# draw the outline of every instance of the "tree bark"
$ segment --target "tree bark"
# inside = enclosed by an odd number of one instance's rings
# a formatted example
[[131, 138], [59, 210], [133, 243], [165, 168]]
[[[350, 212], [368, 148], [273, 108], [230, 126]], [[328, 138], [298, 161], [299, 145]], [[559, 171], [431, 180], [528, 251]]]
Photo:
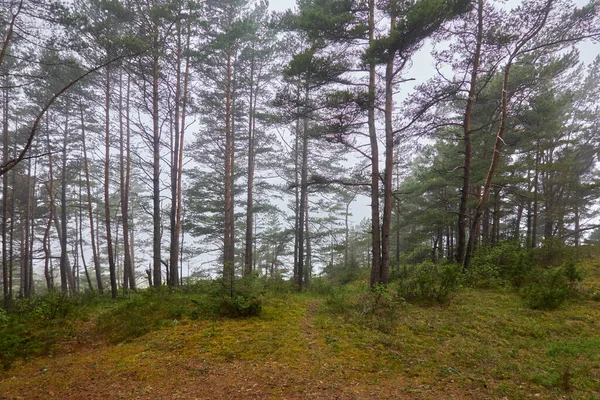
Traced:
[[[376, 98], [376, 66], [375, 62], [371, 62], [369, 69], [368, 110], [368, 127], [370, 143], [371, 157], [371, 241], [372, 251], [371, 274], [370, 285], [372, 287], [378, 283], [381, 276], [381, 249], [379, 211], [379, 155], [375, 116]], [[373, 42], [375, 38], [375, 0], [369, 0], [369, 43]]]
[[153, 61], [152, 88], [152, 108], [153, 130], [153, 269], [153, 286], [160, 287], [162, 283], [161, 260], [161, 218], [160, 195], [160, 137], [159, 114], [159, 59], [158, 24], [155, 20], [153, 23], [153, 37], [152, 41]]
[[110, 189], [110, 69], [107, 65], [106, 69], [105, 104], [105, 152], [104, 175], [104, 212], [106, 231], [106, 236], [108, 256], [111, 294], [114, 299], [118, 296], [116, 269], [111, 231]]
[[120, 132], [120, 185], [121, 213], [123, 240], [123, 288], [126, 292], [128, 289], [135, 290], [135, 279], [132, 266], [129, 236], [129, 207], [130, 175], [131, 165], [129, 107], [130, 98], [130, 77], [128, 76], [127, 82], [125, 111], [126, 115], [125, 127], [123, 121], [123, 115], [122, 88], [123, 84], [122, 79], [123, 70], [121, 68], [120, 73], [119, 106]]
[[[9, 184], [8, 179], [8, 174], [4, 174], [2, 178], [2, 224], [0, 228], [1, 232], [2, 248], [2, 269], [3, 297], [5, 302], [9, 301], [9, 279], [7, 230], [8, 224], [8, 188]], [[9, 102], [8, 90], [9, 84], [8, 74], [5, 78], [5, 84], [6, 88], [3, 92], [3, 107], [2, 130], [3, 145], [2, 158], [2, 162], [7, 163], [9, 156], [9, 137], [8, 124]]]
[[172, 141], [173, 147], [171, 162], [171, 184], [170, 233], [170, 256], [169, 260], [170, 270], [169, 286], [177, 286], [179, 283], [179, 269], [178, 265], [179, 257], [179, 232], [177, 228], [178, 200], [179, 186], [179, 172], [180, 132], [179, 120], [181, 96], [181, 28], [180, 21], [177, 21], [176, 46], [176, 58], [175, 62], [176, 74], [174, 105], [175, 106], [173, 123], [174, 125]]
[[254, 157], [255, 137], [255, 119], [256, 95], [254, 89], [254, 83], [255, 61], [253, 57], [250, 66], [250, 86], [249, 101], [248, 124], [248, 159], [247, 198], [246, 221], [245, 249], [244, 262], [244, 275], [249, 277], [252, 273], [253, 259], [253, 231], [254, 217], [253, 206], [254, 176], [255, 162]]
[[232, 58], [233, 56], [231, 46], [227, 51], [227, 65], [226, 78], [225, 133], [225, 191], [224, 195], [225, 199], [224, 250], [224, 264], [223, 275], [226, 282], [232, 282], [234, 275], [234, 256], [235, 252], [234, 245], [234, 232], [233, 183], [233, 155], [234, 151], [233, 142], [232, 119], [232, 75], [233, 71]]
[[92, 250], [92, 254], [95, 272], [96, 282], [99, 294], [103, 294], [104, 290], [102, 280], [101, 269], [98, 252], [98, 248], [96, 244], [92, 200], [90, 178], [88, 157], [87, 156], [86, 133], [83, 106], [80, 102], [80, 114], [82, 139], [83, 159], [83, 164], [86, 183], [86, 187], [87, 205], [90, 230], [90, 237]]
[[[390, 253], [390, 241], [392, 206], [392, 192], [394, 153], [393, 112], [393, 95], [394, 63], [395, 56], [393, 54], [388, 61], [386, 66], [385, 81], [385, 107], [384, 112], [385, 118], [385, 162], [384, 187], [384, 201], [382, 225], [381, 246], [381, 266], [379, 275], [376, 279], [376, 283], [383, 284], [387, 284], [389, 279]], [[392, 15], [390, 23], [392, 27], [395, 27], [396, 21], [395, 15]]]
[[471, 188], [471, 168], [472, 154], [471, 131], [471, 123], [474, 104], [476, 100], [477, 88], [477, 82], [479, 71], [482, 44], [483, 40], [483, 8], [484, 4], [483, 0], [478, 0], [478, 8], [477, 10], [478, 16], [475, 51], [473, 57], [473, 62], [470, 79], [470, 84], [464, 118], [463, 120], [464, 146], [463, 181], [459, 206], [457, 239], [456, 250], [456, 262], [461, 265], [464, 263], [466, 243], [467, 211], [468, 207], [469, 195]]
[[302, 149], [300, 179], [300, 196], [298, 222], [298, 255], [297, 278], [297, 283], [298, 291], [302, 291], [304, 287], [305, 270], [305, 242], [304, 217], [306, 213], [308, 182], [308, 134], [309, 126], [308, 105], [310, 89], [307, 81], [305, 88], [305, 94], [304, 98], [305, 104], [305, 108], [303, 117], [302, 142]]

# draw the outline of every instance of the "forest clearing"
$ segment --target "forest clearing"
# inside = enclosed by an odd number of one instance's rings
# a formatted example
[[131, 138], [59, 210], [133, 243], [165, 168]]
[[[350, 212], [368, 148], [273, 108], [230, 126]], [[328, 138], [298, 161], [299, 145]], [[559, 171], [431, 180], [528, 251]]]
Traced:
[[[323, 288], [328, 294], [284, 292], [283, 286], [265, 291], [263, 309], [259, 316], [241, 318], [207, 317], [201, 287], [185, 287], [176, 292], [150, 290], [121, 298], [115, 303], [107, 298], [69, 306], [65, 317], [60, 315], [62, 305], [55, 303], [60, 312], [51, 317], [38, 310], [37, 320], [28, 332], [27, 344], [38, 343], [24, 359], [15, 359], [11, 366], [0, 373], [0, 399], [348, 399], [596, 399], [600, 394], [600, 298], [583, 295], [552, 311], [533, 310], [525, 306], [521, 297], [510, 288], [460, 289], [447, 304], [417, 305], [365, 297], [366, 282], [352, 284], [344, 290]], [[600, 262], [586, 264], [582, 293], [600, 288]]]
[[0, 399], [575, 399], [600, 399], [600, 0], [306, 0], [269, 2], [257, 0], [0, 0], [0, 289]]

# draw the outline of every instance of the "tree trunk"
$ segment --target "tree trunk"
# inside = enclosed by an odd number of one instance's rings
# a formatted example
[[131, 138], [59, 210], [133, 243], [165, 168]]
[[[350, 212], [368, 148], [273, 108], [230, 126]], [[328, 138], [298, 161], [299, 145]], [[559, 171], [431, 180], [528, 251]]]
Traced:
[[482, 44], [483, 40], [483, 0], [478, 0], [478, 20], [476, 38], [476, 43], [471, 72], [469, 90], [463, 123], [464, 141], [464, 148], [463, 181], [459, 206], [457, 239], [456, 250], [456, 261], [459, 265], [464, 263], [466, 243], [467, 212], [471, 182], [471, 168], [472, 154], [471, 131], [471, 123], [473, 110], [473, 106], [476, 100], [477, 88], [477, 82], [479, 71]]
[[[294, 214], [295, 218], [294, 223], [294, 260], [293, 281], [298, 283], [298, 266], [299, 236], [299, 229], [300, 225], [299, 221], [300, 211], [300, 171], [299, 164], [301, 128], [300, 125], [300, 106], [298, 106], [296, 110], [297, 114], [295, 130], [294, 157], [294, 189], [295, 201]], [[298, 88], [296, 98], [297, 104], [300, 104], [300, 88]]]
[[30, 274], [29, 260], [32, 255], [30, 253], [30, 240], [33, 240], [30, 236], [31, 204], [31, 188], [32, 184], [31, 169], [31, 158], [28, 160], [27, 179], [26, 183], [27, 187], [27, 200], [24, 212], [25, 212], [24, 223], [21, 228], [21, 234], [22, 238], [21, 243], [21, 261], [20, 265], [21, 273], [21, 296], [27, 298], [31, 297], [31, 284], [32, 278]]
[[[80, 183], [79, 188], [79, 214], [77, 230], [78, 230], [78, 240], [79, 246], [75, 245], [76, 253], [80, 250], [81, 258], [87, 283], [90, 291], [93, 291], [93, 286], [90, 277], [86, 262], [84, 249], [83, 242], [84, 244], [83, 235], [83, 202], [82, 187]], [[80, 172], [80, 182], [82, 181]]]
[[297, 281], [298, 291], [302, 291], [304, 287], [305, 270], [305, 240], [304, 219], [306, 213], [308, 184], [308, 148], [309, 126], [308, 105], [310, 89], [306, 82], [305, 91], [305, 108], [303, 116], [302, 143], [301, 169], [300, 174], [300, 196], [298, 222], [298, 254]]
[[161, 218], [160, 195], [160, 137], [159, 114], [159, 59], [158, 24], [155, 20], [153, 23], [153, 37], [152, 41], [153, 59], [152, 92], [153, 145], [153, 269], [153, 286], [160, 287], [162, 283], [161, 262]]
[[[394, 153], [393, 112], [393, 96], [394, 64], [395, 54], [392, 54], [386, 65], [385, 82], [385, 108], [384, 112], [385, 118], [385, 163], [384, 186], [384, 201], [381, 242], [381, 263], [380, 274], [376, 279], [376, 283], [387, 284], [389, 279], [390, 253], [390, 241], [392, 206], [392, 192]], [[394, 15], [392, 15], [390, 23], [392, 27], [395, 27], [396, 19]]]
[[[373, 61], [369, 67], [368, 114], [368, 125], [371, 155], [371, 241], [372, 251], [371, 274], [370, 283], [372, 287], [379, 282], [381, 275], [381, 243], [380, 238], [381, 233], [379, 219], [379, 155], [375, 116], [376, 98], [376, 65]], [[375, 38], [375, 0], [369, 0], [369, 42], [372, 43]]]
[[93, 211], [91, 189], [89, 167], [86, 143], [86, 131], [85, 127], [83, 106], [80, 102], [80, 114], [82, 135], [83, 165], [86, 183], [86, 189], [88, 214], [89, 220], [91, 245], [92, 249], [92, 254], [95, 272], [96, 282], [99, 294], [103, 294], [104, 290], [102, 280], [101, 270], [98, 252], [98, 248], [96, 244]]
[[[2, 248], [2, 268], [3, 298], [6, 304], [10, 299], [9, 294], [9, 277], [8, 254], [7, 228], [8, 226], [8, 174], [4, 174], [2, 178], [2, 224], [0, 228], [1, 232]], [[8, 124], [9, 102], [8, 90], [9, 84], [8, 74], [5, 78], [5, 84], [6, 88], [3, 92], [3, 107], [2, 130], [3, 143], [2, 160], [3, 164], [7, 164], [9, 157], [9, 137]]]
[[508, 95], [510, 71], [512, 66], [512, 58], [510, 58], [505, 67], [504, 72], [502, 95], [502, 113], [500, 125], [497, 133], [491, 162], [481, 196], [480, 200], [475, 210], [466, 251], [464, 266], [465, 270], [469, 268], [475, 245], [475, 239], [483, 211], [487, 203], [492, 182], [494, 176], [500, 160], [500, 156], [503, 142], [503, 135], [505, 131], [508, 117]]
[[310, 279], [312, 271], [312, 259], [310, 234], [309, 223], [309, 211], [308, 192], [306, 197], [305, 212], [305, 229], [306, 235], [305, 239], [306, 243], [306, 262], [304, 268], [304, 280], [303, 278], [304, 287], [307, 288], [310, 286]]
[[232, 58], [232, 51], [231, 46], [227, 51], [226, 101], [225, 118], [225, 137], [226, 141], [225, 146], [225, 194], [224, 192], [225, 202], [224, 249], [224, 264], [223, 275], [226, 282], [232, 282], [234, 275], [234, 238], [233, 225], [234, 221], [233, 196], [233, 148], [232, 115], [232, 75], [233, 71]]
[[186, 126], [186, 118], [188, 94], [190, 59], [189, 52], [190, 46], [191, 30], [188, 22], [186, 41], [186, 52], [185, 67], [183, 89], [182, 109], [181, 116], [181, 129], [179, 149], [178, 170], [178, 181], [177, 185], [178, 189], [177, 194], [177, 211], [175, 228], [178, 235], [181, 231], [181, 240], [179, 243], [178, 250], [180, 257], [181, 272], [180, 277], [181, 284], [183, 283], [182, 279], [183, 273], [182, 261], [183, 251], [183, 230], [181, 222], [183, 209], [182, 198], [183, 155], [184, 145], [184, 138]]
[[[120, 185], [121, 215], [123, 238], [123, 289], [125, 293], [130, 289], [135, 289], [135, 284], [133, 281], [129, 243], [129, 216], [128, 212], [129, 204], [130, 147], [130, 135], [128, 115], [127, 116], [126, 128], [123, 119], [123, 93], [122, 95], [123, 82], [122, 78], [123, 72], [122, 68], [119, 73], [119, 145]], [[130, 80], [128, 76], [126, 96], [127, 96], [126, 107], [129, 108], [130, 84]]]
[[177, 228], [178, 199], [179, 187], [179, 172], [180, 132], [179, 122], [180, 124], [181, 81], [181, 26], [178, 20], [177, 25], [175, 72], [176, 77], [175, 87], [174, 106], [175, 106], [173, 123], [174, 125], [172, 141], [173, 145], [172, 149], [171, 166], [171, 184], [170, 233], [170, 251], [169, 258], [170, 271], [169, 286], [177, 286], [179, 283], [179, 269], [178, 265], [179, 257], [179, 232]]
[[250, 63], [250, 82], [248, 124], [248, 164], [247, 195], [246, 224], [244, 268], [244, 275], [249, 277], [252, 273], [253, 257], [253, 229], [254, 219], [253, 206], [254, 176], [255, 162], [254, 157], [255, 137], [255, 120], [256, 95], [254, 91], [254, 82], [255, 62], [254, 57]]
[[63, 234], [60, 239], [61, 249], [60, 269], [61, 273], [61, 288], [64, 293], [73, 293], [76, 291], [72, 271], [70, 267], [68, 252], [67, 233], [67, 223], [68, 219], [67, 210], [68, 208], [66, 195], [67, 191], [67, 149], [68, 145], [69, 119], [69, 114], [67, 110], [65, 122], [62, 151], [61, 180], [61, 191], [60, 193], [61, 209], [60, 217], [61, 227]]
[[538, 197], [539, 181], [539, 175], [540, 173], [539, 168], [541, 156], [539, 140], [538, 138], [537, 146], [535, 166], [533, 188], [533, 204], [531, 230], [531, 248], [536, 248], [537, 246], [538, 215], [539, 201]]
[[106, 231], [107, 250], [108, 254], [109, 269], [111, 292], [112, 297], [116, 298], [118, 294], [117, 280], [111, 231], [110, 189], [110, 104], [110, 69], [107, 65], [106, 70], [105, 103], [105, 154], [104, 177], [104, 211]]

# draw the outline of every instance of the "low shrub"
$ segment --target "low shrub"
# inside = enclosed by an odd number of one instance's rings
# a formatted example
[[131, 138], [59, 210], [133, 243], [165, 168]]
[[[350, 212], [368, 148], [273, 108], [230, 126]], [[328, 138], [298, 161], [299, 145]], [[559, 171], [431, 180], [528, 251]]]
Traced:
[[548, 310], [552, 310], [558, 308], [568, 299], [578, 295], [577, 285], [582, 279], [582, 274], [577, 266], [573, 263], [569, 263], [562, 267], [545, 269], [538, 268], [535, 273], [531, 275], [531, 282], [523, 288], [522, 294], [528, 306], [533, 309]]
[[478, 250], [473, 258], [470, 266], [465, 275], [465, 280], [468, 285], [472, 287], [486, 288], [495, 287], [505, 284], [509, 284], [517, 288], [525, 284], [531, 271], [534, 267], [534, 255], [531, 249], [523, 247], [519, 242], [510, 241], [488, 248], [482, 248]]
[[389, 287], [382, 285], [376, 285], [373, 289], [358, 296], [355, 307], [363, 323], [376, 329], [384, 333], [391, 333], [397, 324], [398, 314], [405, 299], [398, 296], [398, 292], [393, 290]]
[[459, 288], [462, 280], [462, 268], [456, 264], [449, 264], [437, 265], [430, 261], [426, 261], [414, 266], [404, 268], [397, 281], [398, 288], [397, 292], [399, 296], [408, 302], [427, 303], [446, 303]]
[[257, 316], [262, 312], [265, 290], [265, 281], [254, 276], [250, 276], [241, 279], [237, 279], [227, 282], [221, 279], [215, 281], [211, 288], [210, 297], [211, 307], [214, 314], [221, 316], [233, 318]]

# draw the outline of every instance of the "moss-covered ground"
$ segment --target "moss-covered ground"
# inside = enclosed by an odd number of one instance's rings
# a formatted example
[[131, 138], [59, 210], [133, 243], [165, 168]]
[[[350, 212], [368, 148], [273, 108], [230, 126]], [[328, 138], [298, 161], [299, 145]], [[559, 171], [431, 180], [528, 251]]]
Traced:
[[[163, 311], [144, 308], [144, 301], [123, 300], [108, 307], [103, 302], [75, 321], [67, 319], [63, 333], [48, 352], [14, 361], [10, 369], [0, 372], [0, 399], [373, 399], [600, 399], [600, 302], [592, 299], [592, 292], [600, 290], [600, 266], [591, 264], [586, 267], [586, 296], [572, 300], [553, 311], [529, 310], [515, 291], [507, 289], [481, 290], [463, 289], [447, 305], [426, 307], [401, 304], [383, 330], [367, 319], [351, 318], [330, 310], [328, 296], [307, 294], [266, 295], [261, 316], [241, 319], [208, 318], [189, 311], [191, 294], [169, 294], [160, 299], [171, 307], [162, 319], [153, 319], [151, 314]], [[140, 332], [131, 333], [128, 324], [119, 325], [118, 309], [127, 310]], [[120, 336], [119, 329], [130, 333]]]

